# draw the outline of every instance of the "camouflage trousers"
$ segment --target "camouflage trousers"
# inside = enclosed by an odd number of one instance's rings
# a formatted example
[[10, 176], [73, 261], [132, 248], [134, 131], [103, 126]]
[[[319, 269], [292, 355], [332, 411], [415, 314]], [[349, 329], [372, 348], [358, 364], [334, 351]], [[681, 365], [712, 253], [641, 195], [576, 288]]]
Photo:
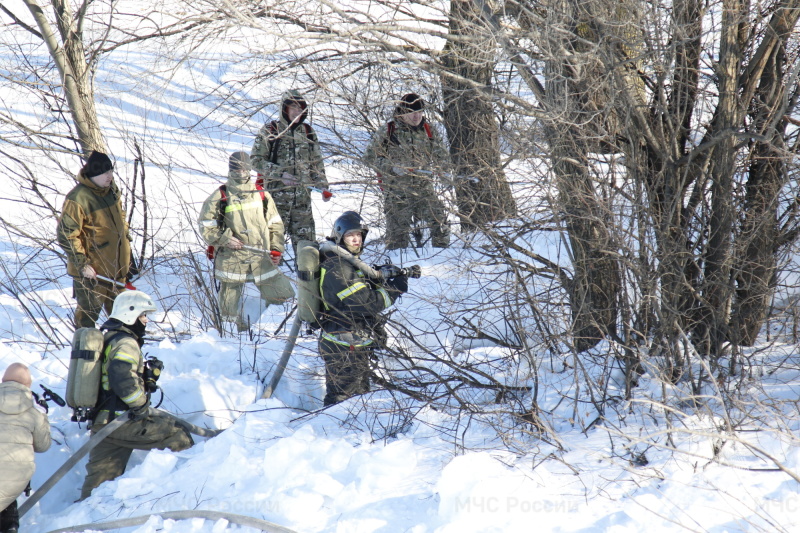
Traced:
[[105, 309], [107, 314], [111, 313], [113, 306], [113, 302], [120, 291], [116, 286], [106, 282], [98, 281], [83, 277], [73, 278], [73, 296], [77, 302], [77, 306], [74, 319], [76, 328], [87, 327], [94, 327], [99, 317], [101, 310]]
[[[123, 474], [131, 454], [133, 450], [169, 449], [173, 451], [181, 451], [189, 448], [195, 444], [190, 434], [183, 428], [177, 425], [173, 419], [163, 415], [155, 414], [141, 420], [127, 422], [118, 428], [91, 450], [88, 462], [86, 466], [87, 473], [81, 492], [81, 499], [88, 498], [93, 490], [105, 481], [112, 480]], [[104, 425], [92, 426], [92, 433], [97, 433]], [[127, 416], [126, 413], [119, 416]]]
[[415, 223], [420, 227], [429, 229], [433, 247], [445, 248], [449, 246], [449, 228], [443, 203], [436, 195], [435, 191], [429, 180], [421, 179], [415, 179], [411, 180], [395, 177], [384, 181], [384, 211], [386, 218], [386, 248], [390, 250], [409, 247], [411, 227]]
[[301, 197], [297, 196], [285, 197], [280, 193], [276, 193], [273, 197], [279, 213], [283, 221], [285, 233], [290, 237], [295, 253], [300, 240], [316, 241], [316, 230], [311, 203], [301, 202], [297, 201]]

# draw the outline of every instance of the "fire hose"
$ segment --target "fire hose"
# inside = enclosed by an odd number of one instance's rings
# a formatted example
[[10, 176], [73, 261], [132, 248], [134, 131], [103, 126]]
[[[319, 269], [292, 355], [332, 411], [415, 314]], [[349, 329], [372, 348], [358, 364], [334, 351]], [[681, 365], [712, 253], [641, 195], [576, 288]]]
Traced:
[[[55, 472], [25, 502], [20, 506], [18, 511], [21, 518], [26, 513], [53, 488], [60, 479], [65, 475], [86, 455], [109, 435], [129, 420], [127, 416], [121, 416], [106, 425], [96, 433], [80, 448]], [[175, 423], [194, 435], [205, 437], [213, 437], [224, 431], [201, 428], [164, 411], [157, 411], [160, 416], [165, 415], [173, 419]], [[157, 412], [152, 408], [150, 413]]]

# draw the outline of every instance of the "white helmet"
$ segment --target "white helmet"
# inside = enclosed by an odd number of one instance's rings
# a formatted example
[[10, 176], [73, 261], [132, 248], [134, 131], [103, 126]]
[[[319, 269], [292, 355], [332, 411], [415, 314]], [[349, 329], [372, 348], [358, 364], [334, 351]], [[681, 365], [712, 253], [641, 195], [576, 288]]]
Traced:
[[136, 290], [128, 290], [119, 294], [114, 301], [112, 311], [109, 318], [114, 318], [128, 325], [133, 325], [138, 317], [147, 312], [153, 312], [157, 309], [152, 300], [146, 293]]

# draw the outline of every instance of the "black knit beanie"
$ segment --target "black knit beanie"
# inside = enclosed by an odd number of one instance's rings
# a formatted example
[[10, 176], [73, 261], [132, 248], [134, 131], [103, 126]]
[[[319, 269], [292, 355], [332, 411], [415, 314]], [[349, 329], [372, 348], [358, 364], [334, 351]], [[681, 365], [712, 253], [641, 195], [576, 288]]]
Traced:
[[234, 152], [229, 159], [229, 171], [251, 171], [251, 162], [249, 154], [245, 152]]
[[97, 151], [93, 151], [87, 160], [82, 170], [83, 175], [87, 178], [92, 178], [105, 173], [113, 169], [113, 164], [109, 157], [104, 153]]
[[418, 111], [422, 111], [424, 108], [424, 100], [418, 94], [410, 93], [402, 97], [396, 109], [396, 115], [403, 115]]

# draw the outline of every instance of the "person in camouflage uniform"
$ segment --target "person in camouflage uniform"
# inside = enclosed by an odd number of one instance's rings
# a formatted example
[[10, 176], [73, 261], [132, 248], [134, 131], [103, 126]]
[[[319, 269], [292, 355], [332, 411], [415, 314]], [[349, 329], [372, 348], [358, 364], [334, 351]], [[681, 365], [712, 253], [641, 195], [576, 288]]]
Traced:
[[230, 156], [228, 181], [224, 187], [226, 199], [222, 200], [222, 189], [217, 189], [211, 194], [202, 206], [198, 221], [201, 235], [207, 244], [215, 247], [214, 272], [216, 279], [220, 281], [219, 306], [223, 321], [235, 322], [240, 332], [248, 329], [249, 325], [241, 314], [240, 303], [244, 284], [249, 281], [255, 283], [266, 305], [283, 303], [295, 295], [289, 279], [278, 269], [284, 249], [284, 224], [270, 194], [251, 181], [250, 156], [244, 152], [235, 152]]
[[66, 196], [57, 227], [57, 240], [67, 256], [67, 272], [73, 279], [73, 295], [78, 303], [74, 319], [75, 327], [94, 327], [102, 308], [109, 314], [114, 300], [120, 289], [116, 284], [98, 279], [98, 275], [123, 283], [135, 267], [132, 262], [129, 230], [122, 204], [120, 191], [113, 179], [113, 164], [106, 154], [94, 150], [76, 177], [78, 183]]
[[[280, 120], [267, 123], [261, 129], [255, 140], [251, 154], [253, 166], [259, 174], [265, 188], [272, 196], [291, 238], [295, 251], [300, 240], [316, 241], [316, 230], [312, 210], [310, 186], [327, 192], [328, 186], [322, 157], [317, 136], [309, 124], [305, 123], [308, 111], [307, 103], [297, 91], [292, 90], [282, 96]], [[323, 201], [329, 201], [331, 195], [323, 194]]]
[[91, 450], [86, 468], [87, 472], [81, 491], [81, 500], [86, 499], [102, 482], [114, 479], [124, 473], [128, 461], [133, 450], [168, 449], [178, 451], [190, 448], [194, 443], [188, 431], [176, 423], [175, 419], [157, 410], [150, 408], [150, 395], [144, 382], [145, 361], [141, 349], [148, 319], [146, 314], [157, 310], [151, 298], [141, 291], [129, 290], [122, 293], [115, 299], [111, 315], [101, 328], [105, 331], [100, 393], [91, 427], [92, 434], [100, 431], [106, 424], [121, 416], [128, 416], [129, 420], [114, 431]]
[[449, 155], [438, 132], [428, 124], [424, 116], [424, 101], [418, 94], [410, 93], [403, 96], [395, 110], [394, 119], [384, 128], [376, 132], [367, 148], [363, 159], [365, 163], [377, 171], [382, 181], [384, 208], [386, 219], [386, 248], [390, 250], [409, 247], [409, 234], [412, 223], [416, 220], [425, 223], [430, 228], [432, 245], [436, 247], [445, 248], [449, 246], [449, 230], [444, 206], [435, 191], [432, 172], [449, 160]]

